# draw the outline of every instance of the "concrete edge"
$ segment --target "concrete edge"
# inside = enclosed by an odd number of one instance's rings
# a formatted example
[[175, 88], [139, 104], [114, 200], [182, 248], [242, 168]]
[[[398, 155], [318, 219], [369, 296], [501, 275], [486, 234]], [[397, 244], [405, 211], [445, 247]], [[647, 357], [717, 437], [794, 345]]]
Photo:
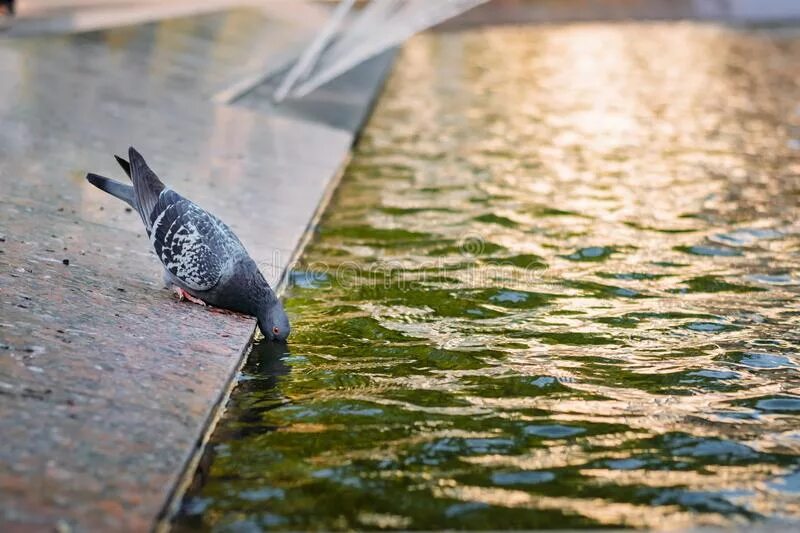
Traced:
[[224, 413], [232, 392], [238, 383], [238, 378], [251, 350], [256, 332], [256, 324], [254, 323], [250, 336], [243, 345], [240, 353], [235, 372], [230, 375], [224, 389], [220, 392], [209, 417], [206, 422], [201, 435], [192, 449], [188, 451], [182, 471], [178, 475], [178, 481], [171, 489], [164, 506], [157, 516], [153, 531], [161, 533], [169, 531], [170, 521], [179, 508], [183, 497], [191, 482], [195, 471], [211, 436]]
[[337, 171], [330, 180], [324, 191], [319, 204], [307, 226], [305, 231], [302, 237], [285, 268], [277, 285], [276, 292], [280, 298], [287, 288], [288, 280], [288, 275], [299, 260], [308, 245], [313, 238], [315, 229], [319, 222], [337, 189], [352, 158], [352, 151], [346, 154]]
[[[255, 323], [253, 331], [246, 341], [236, 368], [236, 372], [231, 375], [225, 388], [220, 394], [213, 409], [213, 413], [206, 422], [202, 435], [189, 453], [177, 482], [159, 514], [152, 531], [159, 533], [167, 533], [193, 480], [201, 460], [212, 436], [224, 414], [239, 380], [243, 368], [252, 350], [253, 341], [257, 333]], [[318, 205], [306, 226], [303, 234], [276, 284], [275, 290], [279, 297], [283, 296], [288, 286], [289, 274], [301, 257], [305, 249], [313, 238], [316, 227], [321, 219], [338, 187], [352, 159], [352, 148], [358, 140], [376, 105], [399, 53], [399, 47], [394, 47], [385, 55], [386, 59], [380, 69], [379, 80], [371, 89], [371, 93], [355, 131], [350, 149], [344, 156], [336, 172], [331, 176]], [[257, 82], [240, 92], [233, 90], [223, 100], [228, 104], [257, 85], [286, 69], [285, 65], [281, 65], [261, 75]]]
[[[224, 391], [220, 395], [207, 422], [202, 435], [190, 452], [176, 485], [171, 492], [165, 505], [159, 514], [153, 531], [157, 533], [167, 533], [170, 529], [173, 520], [191, 483], [212, 435], [224, 414], [233, 392], [238, 384], [238, 378], [252, 350], [253, 341], [257, 334], [255, 323], [254, 328], [241, 353], [235, 373], [231, 375]], [[351, 160], [352, 152], [346, 155], [337, 171], [332, 177], [325, 189], [323, 196], [306, 228], [304, 233], [281, 276], [275, 289], [278, 296], [282, 297], [288, 285], [288, 275], [313, 237], [314, 230], [330, 202]], [[380, 91], [376, 91], [370, 109], [373, 107]]]
[[359, 141], [362, 133], [377, 104], [378, 96], [382, 93], [394, 65], [399, 56], [402, 45], [397, 45], [383, 52], [376, 58], [383, 58], [384, 64], [380, 72], [379, 81], [375, 88], [375, 92], [372, 99], [367, 106], [362, 116], [357, 129], [354, 133], [353, 147]]

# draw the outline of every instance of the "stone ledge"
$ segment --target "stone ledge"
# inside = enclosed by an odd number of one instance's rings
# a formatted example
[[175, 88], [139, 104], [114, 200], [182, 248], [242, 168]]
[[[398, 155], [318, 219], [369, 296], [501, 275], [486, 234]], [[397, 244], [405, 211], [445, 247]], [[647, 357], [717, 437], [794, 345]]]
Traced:
[[351, 146], [391, 64], [391, 54], [373, 63], [368, 86], [347, 107], [359, 120], [329, 124], [342, 96], [334, 93], [353, 86], [346, 78], [325, 88], [312, 106], [295, 101], [291, 111], [213, 103], [220, 88], [252, 74], [252, 67], [285, 55], [309, 27], [283, 28], [283, 38], [271, 42], [261, 33], [242, 40], [253, 23], [251, 12], [233, 11], [74, 35], [0, 40], [0, 185], [6, 193], [0, 201], [0, 389], [0, 530], [139, 531], [161, 526], [179, 497], [234, 383], [255, 326], [254, 318], [214, 312], [176, 299], [160, 286], [160, 265], [150, 251], [140, 220], [125, 205], [85, 183], [87, 170], [125, 179], [111, 156], [135, 145], [167, 183], [230, 223], [274, 285], [278, 284], [307, 239], [348, 158]]

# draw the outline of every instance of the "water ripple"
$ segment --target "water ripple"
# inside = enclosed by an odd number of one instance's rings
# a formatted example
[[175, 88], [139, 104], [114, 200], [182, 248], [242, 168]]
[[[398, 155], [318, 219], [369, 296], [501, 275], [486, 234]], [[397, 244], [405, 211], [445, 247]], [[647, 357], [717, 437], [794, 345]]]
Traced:
[[314, 240], [294, 275], [288, 305], [295, 324], [290, 357], [279, 358], [264, 345], [256, 346], [224, 420], [213, 438], [206, 484], [188, 497], [180, 523], [214, 529], [451, 529], [733, 526], [756, 520], [799, 521], [800, 421], [800, 283], [796, 133], [800, 129], [800, 40], [791, 33], [734, 29], [705, 24], [656, 23], [500, 28], [420, 36], [409, 43]]

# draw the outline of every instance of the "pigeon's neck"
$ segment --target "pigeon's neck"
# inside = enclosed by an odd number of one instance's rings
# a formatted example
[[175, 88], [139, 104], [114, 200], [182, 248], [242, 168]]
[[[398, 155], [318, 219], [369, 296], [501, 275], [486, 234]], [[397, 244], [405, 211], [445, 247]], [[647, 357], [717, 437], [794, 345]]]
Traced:
[[250, 304], [252, 308], [252, 314], [257, 315], [272, 304], [276, 298], [271, 288], [253, 260], [249, 258], [246, 259], [251, 263], [246, 270], [249, 275], [248, 283], [249, 289], [247, 293], [251, 300]]

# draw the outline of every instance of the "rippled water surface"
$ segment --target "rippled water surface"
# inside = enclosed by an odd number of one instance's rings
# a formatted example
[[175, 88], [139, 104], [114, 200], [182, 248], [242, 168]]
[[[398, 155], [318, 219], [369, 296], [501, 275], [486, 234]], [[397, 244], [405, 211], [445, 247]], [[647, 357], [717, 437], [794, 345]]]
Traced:
[[275, 528], [519, 528], [733, 524], [762, 519], [800, 521], [800, 224], [800, 30], [749, 31], [690, 24], [596, 25], [492, 29], [421, 36], [408, 43], [339, 189], [297, 271], [287, 300], [295, 327], [288, 357], [280, 359], [265, 345], [256, 346], [201, 472], [205, 483], [188, 497], [178, 524], [239, 531]]

